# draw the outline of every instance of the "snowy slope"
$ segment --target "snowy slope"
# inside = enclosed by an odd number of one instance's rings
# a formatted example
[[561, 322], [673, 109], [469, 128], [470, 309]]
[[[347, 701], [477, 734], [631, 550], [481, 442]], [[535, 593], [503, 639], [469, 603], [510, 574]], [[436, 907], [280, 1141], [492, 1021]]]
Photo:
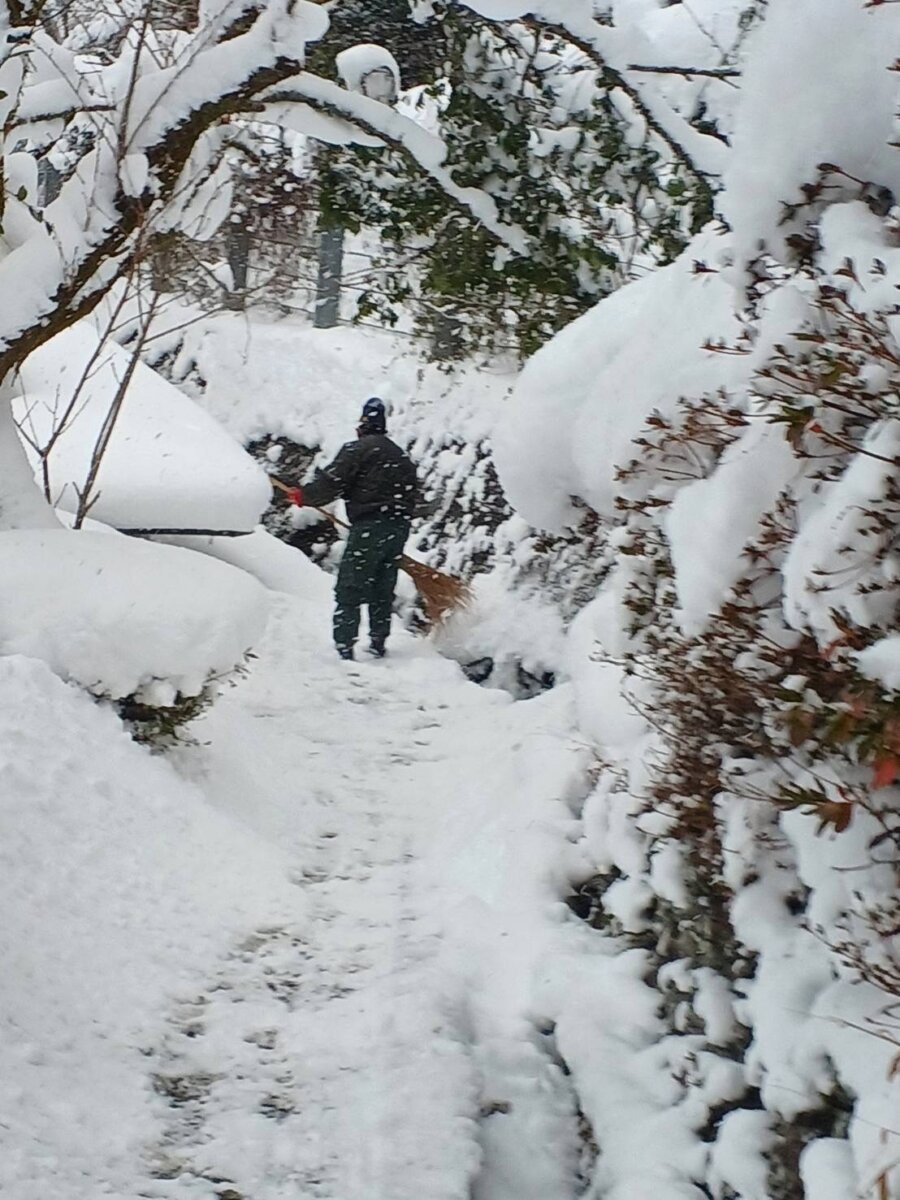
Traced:
[[3, 984], [0, 988], [0, 1144], [0, 1191], [19, 1200], [43, 1200], [47, 1195], [92, 1200], [99, 1195], [134, 1196], [144, 1193], [146, 1148], [159, 1136], [164, 1110], [151, 1085], [154, 1043], [160, 1038], [167, 1007], [191, 996], [219, 955], [263, 923], [297, 920], [305, 913], [305, 897], [288, 883], [283, 853], [212, 809], [198, 788], [179, 778], [170, 765], [136, 747], [111, 713], [54, 677], [42, 662], [16, 656], [0, 658], [0, 741], [4, 747], [0, 796]]

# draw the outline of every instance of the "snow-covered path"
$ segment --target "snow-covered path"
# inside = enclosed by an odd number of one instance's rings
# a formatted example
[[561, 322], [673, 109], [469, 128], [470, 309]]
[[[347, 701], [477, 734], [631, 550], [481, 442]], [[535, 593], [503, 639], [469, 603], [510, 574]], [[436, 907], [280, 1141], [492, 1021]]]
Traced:
[[579, 832], [570, 807], [583, 783], [583, 751], [570, 740], [572, 716], [566, 688], [524, 703], [474, 685], [423, 641], [398, 631], [389, 660], [341, 664], [329, 643], [330, 583], [301, 557], [281, 547], [267, 569], [278, 578], [268, 630], [248, 675], [194, 727], [197, 744], [161, 759], [134, 745], [111, 713], [28, 657], [0, 659], [0, 739], [13, 753], [1, 766], [0, 959], [7, 966], [0, 999], [0, 1191], [16, 1200], [164, 1197], [233, 1200], [570, 1200], [581, 1191], [579, 1115], [572, 1088], [557, 1058], [550, 1019], [533, 1000], [543, 985], [567, 986], [551, 962], [572, 941], [591, 936], [563, 905]]
[[[219, 703], [197, 732], [204, 744], [187, 763], [213, 801], [285, 851], [304, 909], [292, 925], [263, 928], [224, 959], [196, 1002], [175, 1010], [156, 1085], [172, 1102], [172, 1117], [159, 1151], [158, 1171], [179, 1181], [168, 1195], [212, 1195], [203, 1178], [254, 1200], [307, 1196], [388, 1200], [573, 1195], [575, 1150], [574, 1108], [561, 1072], [524, 1029], [501, 1052], [497, 1024], [521, 1014], [484, 1012], [484, 929], [466, 919], [473, 906], [503, 883], [488, 843], [478, 844], [477, 833], [505, 815], [497, 809], [497, 785], [516, 786], [511, 736], [547, 725], [546, 737], [559, 739], [558, 707], [523, 725], [507, 696], [466, 684], [455, 667], [401, 633], [387, 662], [339, 663], [327, 642], [327, 609], [318, 602], [277, 597], [266, 643], [249, 679]], [[506, 1137], [498, 1142], [500, 1162], [491, 1161], [489, 1122], [512, 1120], [512, 1093], [540, 1146], [521, 1145], [510, 1162]], [[559, 775], [559, 755], [551, 744], [548, 756]], [[501, 1093], [485, 1093], [491, 1074]]]
[[[196, 755], [206, 768], [205, 789], [220, 804], [285, 850], [305, 910], [292, 927], [264, 928], [226, 959], [204, 990], [204, 1000], [178, 1013], [166, 1050], [176, 1109], [166, 1153], [178, 1168], [229, 1181], [242, 1196], [414, 1197], [463, 1197], [477, 1162], [478, 1087], [451, 983], [435, 965], [441, 951], [439, 904], [422, 865], [423, 825], [417, 814], [435, 812], [437, 774], [453, 770], [453, 759], [435, 745], [439, 725], [423, 702], [436, 685], [459, 691], [454, 669], [414, 653], [408, 638], [394, 661], [348, 668], [337, 660], [315, 626], [304, 631], [300, 606], [282, 598], [252, 677], [223, 701], [198, 732], [211, 742]], [[194, 1077], [204, 1093], [193, 1105], [180, 1105], [177, 1090]], [[465, 755], [455, 753], [457, 768], [465, 768]]]

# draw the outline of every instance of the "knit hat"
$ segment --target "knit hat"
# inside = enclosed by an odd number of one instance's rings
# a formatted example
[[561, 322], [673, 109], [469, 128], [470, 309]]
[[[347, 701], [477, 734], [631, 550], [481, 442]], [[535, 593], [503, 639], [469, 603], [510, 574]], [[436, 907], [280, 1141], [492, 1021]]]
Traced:
[[370, 433], [384, 433], [386, 429], [386, 418], [384, 402], [376, 396], [367, 400], [363, 406], [360, 424], [360, 428]]

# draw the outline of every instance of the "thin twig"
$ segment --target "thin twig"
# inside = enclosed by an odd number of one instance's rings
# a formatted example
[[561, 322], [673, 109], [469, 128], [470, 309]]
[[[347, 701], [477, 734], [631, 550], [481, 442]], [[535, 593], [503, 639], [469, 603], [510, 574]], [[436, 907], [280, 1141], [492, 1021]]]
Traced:
[[636, 64], [629, 64], [625, 70], [636, 72], [662, 74], [673, 74], [689, 78], [695, 76], [716, 78], [725, 80], [742, 77], [742, 72], [736, 68], [695, 68], [689, 67]]
[[155, 310], [157, 296], [154, 294], [144, 318], [123, 377], [119, 384], [98, 436], [92, 455], [89, 471], [83, 489], [78, 492], [79, 501], [73, 528], [80, 529], [89, 511], [97, 497], [90, 498], [104, 457], [107, 450], [125, 399], [126, 392], [140, 359], [140, 353]]

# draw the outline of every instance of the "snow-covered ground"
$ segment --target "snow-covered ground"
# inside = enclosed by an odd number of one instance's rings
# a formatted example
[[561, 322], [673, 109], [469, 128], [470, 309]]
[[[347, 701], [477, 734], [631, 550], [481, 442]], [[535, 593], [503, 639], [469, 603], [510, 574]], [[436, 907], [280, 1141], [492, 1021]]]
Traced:
[[[226, 316], [154, 344], [176, 385], [201, 390], [202, 414], [144, 365], [133, 376], [140, 403], [117, 407], [130, 353], [115, 346], [99, 364], [85, 326], [18, 361], [53, 312], [64, 280], [103, 289], [134, 250], [93, 241], [123, 192], [173, 199], [158, 226], [200, 236], [212, 192], [221, 217], [228, 192], [217, 169], [173, 198], [159, 172], [164, 124], [206, 92], [183, 86], [151, 115], [153, 88], [127, 87], [133, 153], [111, 171], [112, 140], [100, 136], [42, 215], [32, 153], [7, 154], [2, 273], [17, 300], [2, 316], [14, 400], [31, 467], [9, 418], [1, 423], [0, 808], [0, 1191], [16, 1200], [218, 1196], [222, 1200], [442, 1200], [889, 1200], [900, 1188], [897, 937], [898, 737], [897, 545], [898, 239], [895, 60], [900, 9], [878, 0], [773, 0], [745, 9], [743, 0], [613, 0], [610, 24], [576, 1], [544, 10], [629, 84], [632, 134], [654, 122], [718, 187], [717, 214], [679, 259], [602, 302], [533, 356], [511, 398], [503, 369], [445, 376], [392, 349], [392, 338]], [[527, 703], [472, 685], [429, 644], [398, 631], [390, 661], [340, 665], [329, 644], [329, 580], [308, 562], [255, 528], [270, 485], [238, 443], [281, 436], [330, 455], [373, 392], [390, 401], [392, 428], [426, 466], [443, 509], [421, 548], [455, 569], [492, 568], [445, 648], [507, 660], [559, 685]], [[108, 701], [199, 696], [252, 650], [251, 671], [193, 726], [197, 744], [157, 758], [128, 739]], [[393, 136], [518, 254], [528, 247], [487, 198], [450, 180], [436, 139], [369, 99], [302, 75], [295, 84]], [[247, 537], [174, 549], [63, 529], [27, 476], [35, 468], [49, 499], [119, 527], [224, 528]], [[247, 37], [263, 62], [324, 29], [321, 9], [269, 4]], [[101, 61], [66, 86], [87, 101], [118, 94], [129, 73]], [[23, 51], [2, 63], [8, 112], [36, 116], [38, 93], [19, 90]], [[639, 64], [664, 52], [697, 64], [656, 87]], [[229, 38], [191, 69], [240, 57], [248, 43]], [[708, 83], [728, 57], [734, 41], [740, 85]], [[498, 20], [519, 6], [478, 0]], [[724, 138], [691, 127], [702, 111]]]
[[[330, 645], [331, 579], [300, 554], [261, 530], [247, 537], [181, 540], [240, 569], [210, 588], [209, 558], [98, 533], [4, 533], [5, 540], [75, 539], [75, 548], [124, 543], [121, 555], [159, 560], [205, 606], [177, 605], [157, 626], [207, 666], [223, 604], [246, 590], [247, 620], [255, 627], [250, 672], [193, 729], [199, 744], [159, 760], [130, 744], [114, 718], [29, 658], [5, 658], [2, 744], [10, 748], [3, 811], [0, 950], [18, 982], [0, 993], [3, 1039], [0, 1183], [17, 1200], [87, 1200], [98, 1195], [402, 1200], [421, 1195], [480, 1200], [572, 1200], [579, 1195], [699, 1200], [705, 1185], [718, 1197], [769, 1200], [773, 1147], [793, 1146], [810, 1200], [848, 1200], [895, 1161], [891, 1043], [871, 1035], [885, 998], [835, 973], [826, 949], [786, 904], [810, 888], [810, 911], [830, 922], [846, 908], [864, 828], [818, 838], [809, 815], [787, 814], [777, 830], [770, 809], [731, 801], [721, 810], [737, 942], [692, 942], [681, 849], [640, 794], [654, 748], [643, 719], [623, 694], [617, 573], [568, 630], [548, 599], [511, 591], [501, 561], [527, 552], [529, 528], [516, 517], [519, 542], [495, 543], [496, 562], [454, 637], [496, 653], [524, 646], [572, 681], [523, 704], [471, 684], [427, 642], [397, 630], [391, 661], [341, 666]], [[239, 439], [279, 433], [333, 452], [370, 391], [387, 396], [397, 434], [431, 460], [449, 495], [478, 484], [473, 444], [504, 425], [506, 377], [465, 371], [448, 378], [422, 368], [391, 336], [231, 317], [196, 325], [178, 367], [207, 381], [201, 403]], [[117, 627], [148, 615], [149, 589], [113, 587], [121, 612], [100, 582], [81, 607]], [[89, 684], [40, 639], [6, 647]], [[602, 931], [578, 920], [564, 899], [589, 902], [602, 886]], [[164, 641], [134, 652], [154, 677], [172, 675]], [[108, 637], [66, 639], [101, 666]], [[731, 986], [723, 974], [754, 952], [761, 966]], [[237, 660], [248, 641], [236, 623], [224, 660]], [[27, 631], [30, 609], [22, 596], [17, 621]], [[204, 636], [187, 637], [193, 612]], [[43, 612], [56, 592], [39, 586]]]
[[580, 1150], [574, 1095], [555, 1058], [547, 1013], [532, 1010], [532, 980], [582, 927], [565, 907], [566, 871], [548, 874], [573, 822], [568, 803], [582, 787], [584, 751], [567, 736], [571, 718], [567, 689], [522, 705], [469, 683], [425, 642], [398, 633], [390, 660], [342, 665], [329, 647], [330, 582], [298, 554], [290, 591], [272, 595], [273, 616], [252, 673], [193, 728], [197, 742], [168, 762], [132, 745], [113, 716], [30, 658], [3, 659], [3, 728], [2, 946], [0, 1191], [18, 1200], [94, 1200], [99, 1196], [244, 1196], [259, 1200], [292, 1197], [568, 1198], [574, 1193]]

